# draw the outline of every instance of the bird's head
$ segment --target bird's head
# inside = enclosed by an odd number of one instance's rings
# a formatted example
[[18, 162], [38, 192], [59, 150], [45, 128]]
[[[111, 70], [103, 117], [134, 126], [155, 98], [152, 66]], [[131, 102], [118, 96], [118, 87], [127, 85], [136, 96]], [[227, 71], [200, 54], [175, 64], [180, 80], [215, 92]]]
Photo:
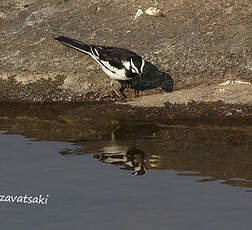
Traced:
[[169, 74], [162, 72], [160, 76], [160, 89], [161, 87], [164, 91], [168, 92], [172, 92], [173, 90], [174, 85], [174, 81]]

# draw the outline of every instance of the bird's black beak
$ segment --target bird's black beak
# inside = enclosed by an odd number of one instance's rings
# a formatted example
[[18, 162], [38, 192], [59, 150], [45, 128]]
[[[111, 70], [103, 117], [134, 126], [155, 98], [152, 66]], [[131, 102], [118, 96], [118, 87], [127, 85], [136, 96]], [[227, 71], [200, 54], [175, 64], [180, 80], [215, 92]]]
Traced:
[[172, 92], [174, 87], [174, 81], [169, 74], [163, 73], [163, 77], [162, 75], [163, 80], [160, 84], [160, 89], [161, 87], [164, 91], [168, 92]]

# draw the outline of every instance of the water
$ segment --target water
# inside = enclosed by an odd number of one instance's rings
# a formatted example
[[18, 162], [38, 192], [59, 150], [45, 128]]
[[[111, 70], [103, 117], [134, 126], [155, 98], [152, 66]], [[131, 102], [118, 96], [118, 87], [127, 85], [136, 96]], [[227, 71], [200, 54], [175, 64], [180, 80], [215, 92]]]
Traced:
[[89, 119], [79, 120], [75, 124], [73, 116], [80, 108], [74, 109], [70, 116], [66, 116], [66, 112], [52, 112], [48, 116], [38, 108], [27, 109], [23, 111], [6, 110], [0, 114], [0, 167], [1, 171], [0, 194], [4, 195], [31, 196], [35, 197], [41, 195], [48, 198], [48, 204], [32, 204], [13, 202], [0, 202], [0, 213], [1, 229], [151, 229], [251, 229], [252, 225], [251, 215], [252, 211], [252, 158], [251, 143], [252, 137], [250, 127], [235, 127], [191, 126], [167, 124], [141, 123], [133, 123], [110, 121], [103, 121], [104, 127], [96, 127], [98, 120], [94, 123]]

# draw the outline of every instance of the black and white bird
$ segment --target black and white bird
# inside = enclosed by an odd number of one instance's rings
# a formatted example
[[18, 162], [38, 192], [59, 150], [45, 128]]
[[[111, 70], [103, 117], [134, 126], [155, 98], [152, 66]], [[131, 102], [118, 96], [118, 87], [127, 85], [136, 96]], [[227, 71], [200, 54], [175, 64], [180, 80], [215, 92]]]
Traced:
[[[166, 73], [160, 71], [153, 65], [149, 62], [144, 60], [144, 58], [131, 51], [127, 49], [112, 47], [99, 46], [93, 45], [88, 45], [77, 40], [62, 36], [60, 36], [54, 39], [58, 41], [62, 44], [88, 55], [94, 59], [101, 67], [104, 72], [110, 77], [111, 81], [110, 85], [118, 96], [126, 97], [124, 91], [127, 87], [135, 89], [135, 94], [138, 95], [140, 91], [157, 88], [161, 88], [167, 92], [171, 92], [173, 89], [174, 82], [170, 75]], [[114, 80], [120, 81], [121, 85], [119, 91], [114, 87]]]

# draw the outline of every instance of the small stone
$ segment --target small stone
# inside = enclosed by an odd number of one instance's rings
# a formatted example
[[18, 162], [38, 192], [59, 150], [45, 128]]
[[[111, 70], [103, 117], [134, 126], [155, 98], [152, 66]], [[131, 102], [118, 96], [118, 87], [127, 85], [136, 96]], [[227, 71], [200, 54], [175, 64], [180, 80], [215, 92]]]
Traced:
[[153, 16], [160, 16], [161, 14], [161, 10], [154, 7], [150, 7], [145, 11], [145, 15], [146, 14]]
[[230, 112], [229, 112], [224, 115], [228, 116], [230, 116], [234, 115]]
[[95, 10], [96, 10], [96, 12], [102, 11], [101, 10], [102, 8], [98, 6], [97, 6]]
[[7, 16], [5, 13], [1, 12], [0, 13], [0, 18], [6, 18]]
[[236, 109], [235, 111], [238, 113], [242, 113], [242, 109]]
[[143, 11], [140, 9], [138, 9], [138, 10], [135, 16], [134, 15], [134, 20], [135, 20], [143, 14]]

